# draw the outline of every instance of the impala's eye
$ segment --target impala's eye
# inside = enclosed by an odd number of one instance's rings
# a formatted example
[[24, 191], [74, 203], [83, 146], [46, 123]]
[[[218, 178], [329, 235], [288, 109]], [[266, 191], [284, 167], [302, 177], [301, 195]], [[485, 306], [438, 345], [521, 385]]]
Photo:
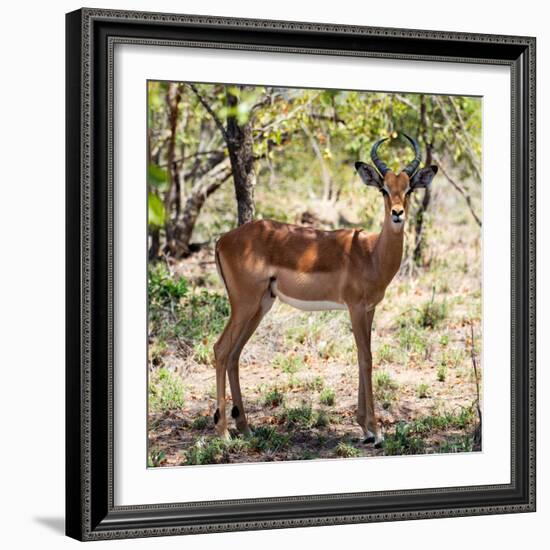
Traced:
[[385, 196], [389, 196], [389, 194], [388, 190], [384, 187], [382, 187], [381, 189], [380, 187], [380, 192]]
[[413, 189], [414, 188], [410, 187], [406, 190], [405, 195], [407, 197], [412, 193]]

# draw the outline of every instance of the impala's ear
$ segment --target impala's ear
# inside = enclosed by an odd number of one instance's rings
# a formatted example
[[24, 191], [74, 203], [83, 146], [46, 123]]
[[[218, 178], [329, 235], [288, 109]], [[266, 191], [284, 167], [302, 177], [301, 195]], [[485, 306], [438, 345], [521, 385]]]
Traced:
[[380, 175], [376, 169], [372, 166], [368, 164], [359, 161], [354, 164], [356, 169], [363, 181], [366, 185], [373, 186], [379, 189], [383, 188], [383, 181]]
[[411, 188], [415, 189], [418, 188], [424, 188], [428, 187], [431, 183], [434, 177], [438, 171], [438, 166], [432, 165], [418, 171], [413, 177], [410, 183]]

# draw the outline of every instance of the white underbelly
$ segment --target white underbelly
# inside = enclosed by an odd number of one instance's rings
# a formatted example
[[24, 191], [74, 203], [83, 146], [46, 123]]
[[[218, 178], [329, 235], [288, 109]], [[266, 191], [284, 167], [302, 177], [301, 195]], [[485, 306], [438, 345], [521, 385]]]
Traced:
[[297, 309], [305, 311], [343, 310], [347, 310], [347, 306], [341, 303], [325, 300], [301, 300], [287, 296], [278, 290], [275, 281], [271, 286], [271, 289], [274, 295], [278, 297], [281, 301]]

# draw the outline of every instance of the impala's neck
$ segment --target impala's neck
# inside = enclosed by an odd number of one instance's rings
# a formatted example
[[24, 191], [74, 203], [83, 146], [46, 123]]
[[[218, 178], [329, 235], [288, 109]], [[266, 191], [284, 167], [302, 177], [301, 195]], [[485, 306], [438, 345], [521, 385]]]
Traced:
[[403, 250], [404, 228], [404, 222], [397, 229], [391, 219], [390, 215], [386, 214], [382, 230], [377, 241], [374, 252], [379, 268], [379, 272], [382, 279], [386, 284], [389, 284], [399, 269], [401, 264]]

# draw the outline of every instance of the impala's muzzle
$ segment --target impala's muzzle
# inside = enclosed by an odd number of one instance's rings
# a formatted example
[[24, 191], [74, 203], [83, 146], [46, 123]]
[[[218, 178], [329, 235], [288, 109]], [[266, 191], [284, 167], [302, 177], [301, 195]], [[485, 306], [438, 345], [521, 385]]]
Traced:
[[399, 223], [399, 224], [404, 222], [404, 210], [401, 206], [396, 208], [392, 208], [391, 211], [392, 221], [395, 223]]

